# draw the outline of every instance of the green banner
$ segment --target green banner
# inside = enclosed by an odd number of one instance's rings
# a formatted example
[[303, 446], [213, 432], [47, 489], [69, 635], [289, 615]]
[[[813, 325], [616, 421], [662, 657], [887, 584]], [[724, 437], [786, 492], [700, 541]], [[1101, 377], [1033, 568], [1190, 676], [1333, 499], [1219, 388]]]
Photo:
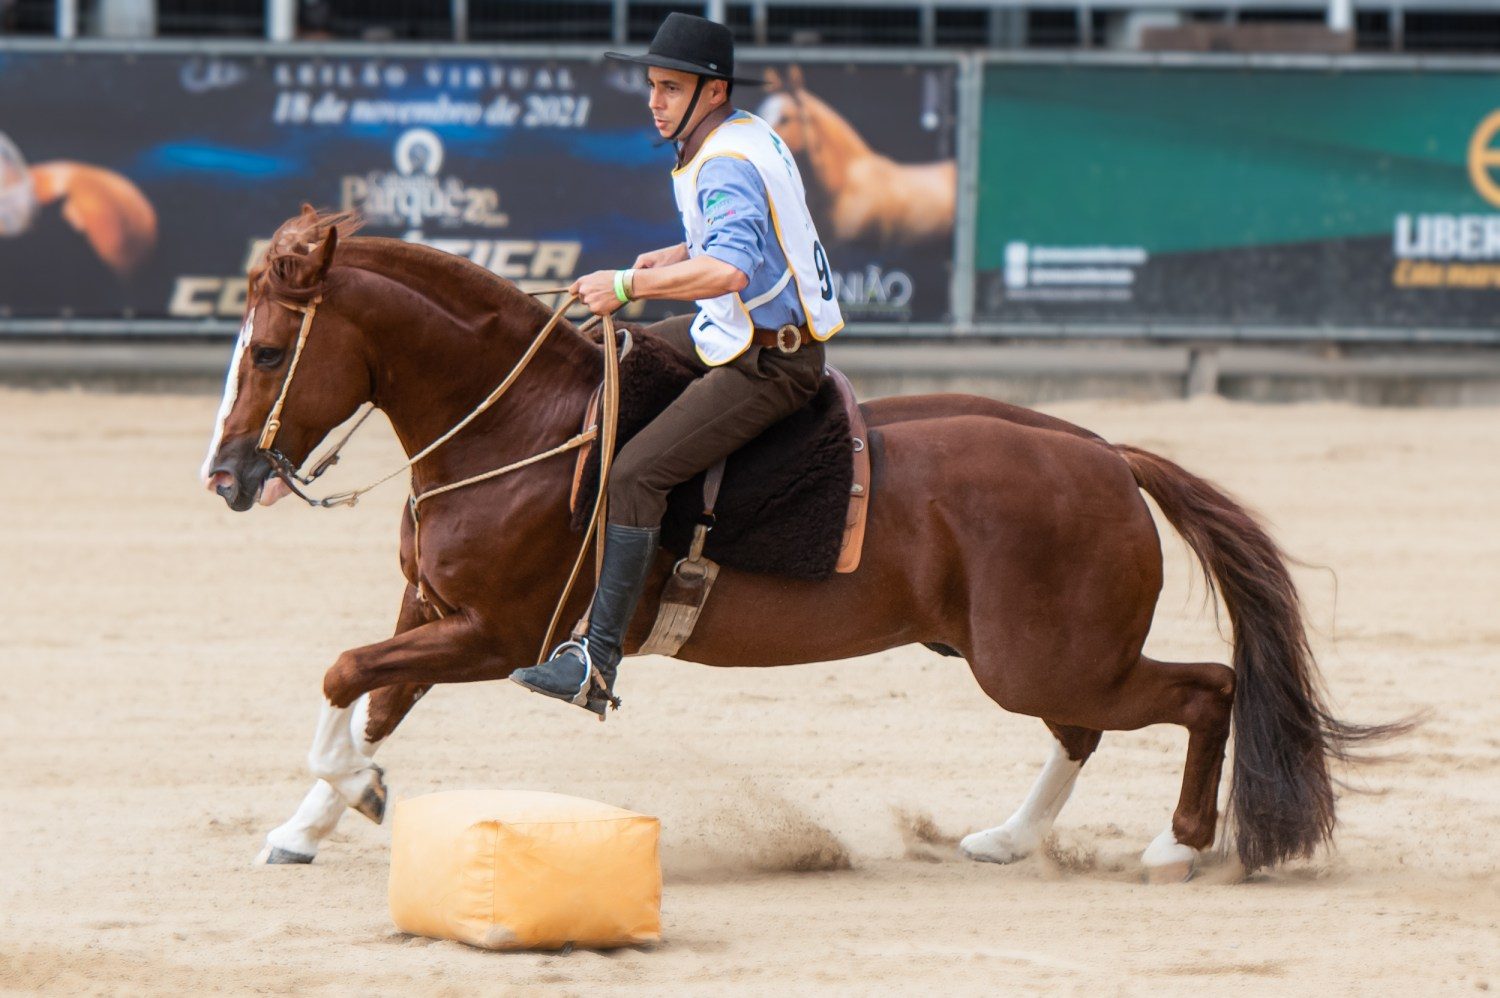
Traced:
[[978, 317], [987, 320], [1483, 328], [1497, 324], [1500, 290], [1500, 77], [1484, 73], [994, 65], [985, 75], [976, 256]]

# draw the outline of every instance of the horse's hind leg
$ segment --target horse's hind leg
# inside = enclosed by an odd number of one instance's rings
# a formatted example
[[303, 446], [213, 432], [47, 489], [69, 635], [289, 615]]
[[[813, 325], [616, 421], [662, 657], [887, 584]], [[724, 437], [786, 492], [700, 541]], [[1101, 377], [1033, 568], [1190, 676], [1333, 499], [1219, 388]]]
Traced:
[[1175, 677], [1169, 702], [1175, 702], [1178, 715], [1171, 720], [1188, 728], [1189, 738], [1180, 796], [1170, 827], [1157, 836], [1141, 856], [1149, 880], [1156, 883], [1187, 880], [1198, 854], [1212, 844], [1216, 832], [1218, 790], [1230, 727], [1235, 680], [1233, 671], [1219, 663], [1162, 663], [1142, 657], [1142, 663]]
[[1045, 839], [1068, 797], [1084, 763], [1097, 746], [1101, 735], [1099, 731], [1076, 727], [1055, 725], [1049, 722], [1048, 727], [1056, 738], [1049, 758], [1020, 808], [1001, 826], [970, 834], [961, 841], [960, 850], [971, 859], [1004, 864], [1020, 860], [1035, 851]]
[[1235, 683], [1234, 671], [1219, 663], [1168, 663], [1142, 656], [1108, 688], [1108, 696], [1075, 703], [1067, 719], [1105, 730], [1132, 730], [1158, 723], [1178, 724], [1188, 729], [1189, 738], [1180, 797], [1170, 827], [1158, 836], [1141, 856], [1152, 883], [1186, 880], [1199, 853], [1213, 843], [1216, 828], [1218, 787], [1230, 725]]
[[[267, 834], [266, 844], [256, 861], [267, 864], [305, 864], [313, 861], [322, 840], [334, 830], [346, 807], [354, 809], [376, 823], [382, 823], [388, 796], [381, 769], [372, 762], [375, 751], [427, 689], [428, 685], [402, 684], [378, 689], [358, 698], [350, 707], [338, 711], [324, 702], [308, 763], [317, 780], [290, 819]], [[395, 630], [398, 634], [422, 623], [423, 615], [414, 590], [408, 589]]]

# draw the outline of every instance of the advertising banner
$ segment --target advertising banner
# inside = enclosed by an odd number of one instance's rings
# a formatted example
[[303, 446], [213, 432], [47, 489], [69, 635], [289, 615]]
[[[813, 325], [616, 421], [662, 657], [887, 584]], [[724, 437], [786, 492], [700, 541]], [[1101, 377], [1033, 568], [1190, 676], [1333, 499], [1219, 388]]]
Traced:
[[[246, 270], [273, 231], [305, 201], [323, 209], [360, 208], [368, 222], [362, 232], [421, 241], [470, 258], [503, 277], [535, 287], [563, 284], [590, 270], [630, 266], [638, 253], [683, 241], [683, 231], [671, 194], [672, 147], [659, 144], [647, 110], [643, 69], [603, 61], [484, 57], [233, 55], [10, 52], [0, 58], [0, 317], [236, 318], [242, 313]], [[949, 312], [954, 192], [954, 65], [839, 64], [743, 66], [771, 85], [736, 89], [735, 104], [768, 117], [797, 158], [847, 319], [941, 322]], [[645, 302], [626, 317], [655, 317], [682, 308]]]
[[976, 313], [980, 320], [1318, 327], [1477, 328], [1500, 325], [1500, 76], [1457, 72], [1329, 71], [993, 65], [985, 73], [976, 251]]

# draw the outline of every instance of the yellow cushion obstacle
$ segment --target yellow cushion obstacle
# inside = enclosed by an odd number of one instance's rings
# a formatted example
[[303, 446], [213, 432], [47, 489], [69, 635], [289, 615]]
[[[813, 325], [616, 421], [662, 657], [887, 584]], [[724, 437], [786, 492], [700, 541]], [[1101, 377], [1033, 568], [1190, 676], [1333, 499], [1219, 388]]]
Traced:
[[602, 948], [660, 941], [659, 820], [598, 802], [547, 792], [469, 790], [437, 793], [398, 802], [394, 807], [389, 898], [391, 916], [400, 931], [454, 940], [489, 949], [556, 949], [571, 943], [581, 947]]

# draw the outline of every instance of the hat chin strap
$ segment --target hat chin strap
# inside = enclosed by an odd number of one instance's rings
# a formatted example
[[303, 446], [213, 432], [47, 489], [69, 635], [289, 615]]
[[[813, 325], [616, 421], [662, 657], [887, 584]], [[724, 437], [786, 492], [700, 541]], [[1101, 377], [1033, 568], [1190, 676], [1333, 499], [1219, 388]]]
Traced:
[[655, 145], [661, 145], [678, 140], [683, 131], [691, 120], [708, 77], [698, 74], [696, 85], [686, 109], [678, 124], [672, 134], [658, 141]]

